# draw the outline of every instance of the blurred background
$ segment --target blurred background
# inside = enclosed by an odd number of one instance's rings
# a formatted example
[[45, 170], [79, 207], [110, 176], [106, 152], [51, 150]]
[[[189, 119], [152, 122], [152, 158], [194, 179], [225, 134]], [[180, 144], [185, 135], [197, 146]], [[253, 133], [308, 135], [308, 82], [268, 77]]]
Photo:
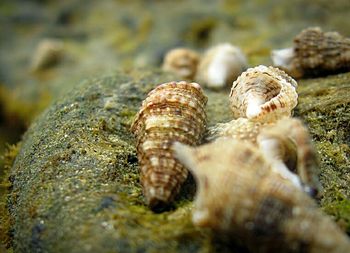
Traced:
[[[350, 36], [349, 16], [350, 0], [296, 0], [292, 1], [270, 0], [257, 0], [253, 1], [239, 0], [193, 0], [189, 1], [157, 0], [106, 0], [102, 1], [82, 0], [1, 0], [0, 5], [0, 166], [0, 178], [3, 174], [4, 152], [12, 144], [16, 143], [35, 117], [54, 99], [59, 98], [60, 94], [84, 79], [108, 74], [117, 70], [128, 71], [134, 68], [155, 68], [160, 67], [164, 54], [171, 48], [183, 46], [202, 52], [212, 45], [223, 42], [229, 42], [242, 48], [248, 59], [250, 65], [271, 64], [270, 50], [292, 46], [293, 37], [303, 29], [310, 26], [320, 26], [326, 31], [335, 30], [346, 36]], [[45, 55], [45, 50], [51, 52], [50, 56]]]

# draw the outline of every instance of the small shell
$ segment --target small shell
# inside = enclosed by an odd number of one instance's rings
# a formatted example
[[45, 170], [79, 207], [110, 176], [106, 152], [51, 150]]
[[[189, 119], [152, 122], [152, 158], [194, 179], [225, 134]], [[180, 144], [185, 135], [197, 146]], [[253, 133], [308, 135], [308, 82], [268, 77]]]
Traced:
[[298, 78], [306, 76], [320, 76], [328, 74], [350, 71], [350, 39], [342, 36], [336, 32], [324, 32], [318, 27], [312, 27], [304, 30], [294, 38], [294, 47], [280, 50], [274, 50], [272, 53], [272, 59], [275, 65], [284, 69], [294, 77]]
[[199, 56], [195, 51], [185, 48], [177, 48], [169, 51], [166, 55], [163, 63], [162, 68], [164, 71], [173, 73], [180, 77], [180, 78], [188, 80], [194, 80], [194, 79], [197, 69], [200, 57]]
[[181, 82], [171, 82], [160, 85], [150, 92], [147, 97], [143, 102], [140, 110], [137, 114], [131, 129], [136, 137], [138, 157], [141, 173], [141, 180], [145, 197], [148, 205], [154, 210], [159, 210], [170, 204], [179, 190], [181, 185], [186, 179], [188, 172], [173, 156], [173, 152], [171, 146], [174, 141], [178, 141], [191, 145], [196, 145], [200, 143], [206, 127], [206, 115], [204, 109], [207, 99], [198, 83], [188, 83], [183, 81]]
[[297, 104], [298, 95], [296, 91], [297, 85], [296, 81], [289, 76], [283, 71], [276, 68], [261, 65], [254, 68], [250, 68], [242, 74], [233, 84], [230, 95], [231, 108], [235, 118], [244, 117], [252, 120], [265, 122], [274, 121], [285, 116], [291, 116], [292, 110]]
[[179, 143], [174, 144], [175, 155], [194, 175], [198, 187], [195, 199], [195, 208], [192, 219], [195, 225], [210, 228], [217, 232], [229, 235], [233, 239], [238, 238], [253, 252], [316, 252], [320, 253], [339, 252], [346, 252], [350, 247], [350, 241], [330, 218], [324, 215], [317, 207], [314, 201], [303, 192], [298, 189], [290, 180], [283, 177], [273, 169], [269, 162], [258, 149], [248, 142], [226, 139], [222, 139], [195, 149]]
[[223, 43], [225, 44], [220, 44], [208, 50], [202, 58], [199, 65], [196, 77], [196, 81], [210, 88], [216, 88], [220, 89], [226, 86], [230, 86], [235, 79], [245, 70], [247, 69], [248, 64], [245, 56], [243, 52], [239, 48], [232, 45], [228, 43]]
[[58, 63], [61, 59], [63, 55], [63, 42], [59, 40], [53, 39], [43, 39], [38, 45], [33, 56], [33, 58], [31, 63], [31, 67], [32, 71], [38, 71], [43, 70], [52, 66]]

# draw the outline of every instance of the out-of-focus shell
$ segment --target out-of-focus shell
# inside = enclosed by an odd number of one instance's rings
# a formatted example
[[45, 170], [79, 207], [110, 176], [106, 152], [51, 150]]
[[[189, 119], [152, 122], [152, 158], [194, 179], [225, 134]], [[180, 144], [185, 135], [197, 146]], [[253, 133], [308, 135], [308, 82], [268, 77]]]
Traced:
[[285, 118], [276, 122], [276, 124], [262, 128], [257, 138], [258, 145], [261, 151], [268, 160], [277, 167], [281, 168], [283, 165], [287, 166], [290, 171], [296, 173], [300, 179], [304, 190], [306, 192], [311, 196], [320, 196], [321, 189], [321, 185], [319, 181], [319, 165], [316, 152], [311, 142], [311, 138], [306, 127], [303, 125], [302, 121], [296, 118]]
[[210, 88], [218, 89], [222, 88], [226, 86], [230, 86], [235, 79], [245, 70], [246, 70], [248, 66], [246, 58], [243, 52], [239, 48], [232, 45], [228, 43], [223, 43], [225, 44], [220, 44], [209, 49], [202, 58], [199, 65], [196, 77], [196, 81]]
[[165, 55], [164, 60], [162, 67], [164, 71], [173, 73], [183, 79], [190, 80], [194, 80], [199, 62], [200, 58], [199, 54], [194, 51], [190, 49], [184, 48], [176, 48], [171, 50]]
[[174, 141], [178, 141], [190, 145], [196, 145], [200, 143], [206, 127], [206, 115], [204, 109], [207, 99], [202, 90], [199, 84], [183, 82], [171, 82], [160, 85], [150, 92], [147, 97], [143, 102], [140, 110], [136, 116], [131, 129], [136, 137], [137, 143], [137, 150], [141, 174], [141, 181], [147, 204], [154, 210], [159, 210], [164, 208], [170, 204], [188, 175], [188, 171], [174, 158], [171, 146]]
[[308, 76], [320, 76], [328, 74], [350, 71], [350, 38], [346, 38], [335, 32], [324, 32], [318, 27], [312, 27], [304, 30], [294, 38], [294, 47], [280, 50], [274, 50], [272, 53], [272, 58], [274, 65], [283, 68], [294, 77], [297, 78]]
[[55, 39], [45, 39], [41, 41], [40, 41], [34, 53], [31, 64], [31, 70], [34, 71], [38, 71], [43, 70], [52, 66], [56, 64], [60, 61], [63, 56], [63, 48], [64, 50], [63, 42], [59, 40]]
[[264, 122], [273, 121], [286, 116], [291, 116], [292, 110], [297, 104], [298, 95], [296, 91], [297, 85], [296, 81], [289, 76], [283, 71], [277, 68], [260, 65], [254, 68], [250, 68], [239, 76], [237, 80], [233, 83], [230, 95], [230, 99], [231, 109], [235, 118], [244, 117], [252, 120]]
[[343, 253], [348, 252], [350, 245], [349, 239], [337, 226], [333, 221], [319, 210], [313, 200], [300, 190], [289, 180], [273, 169], [270, 163], [256, 147], [248, 142], [226, 139], [222, 139], [215, 142], [195, 148], [178, 143], [174, 144], [175, 155], [194, 175], [198, 187], [195, 199], [195, 207], [192, 219], [195, 225], [209, 228], [241, 240], [252, 252], [306, 252], [323, 253], [336, 252]]

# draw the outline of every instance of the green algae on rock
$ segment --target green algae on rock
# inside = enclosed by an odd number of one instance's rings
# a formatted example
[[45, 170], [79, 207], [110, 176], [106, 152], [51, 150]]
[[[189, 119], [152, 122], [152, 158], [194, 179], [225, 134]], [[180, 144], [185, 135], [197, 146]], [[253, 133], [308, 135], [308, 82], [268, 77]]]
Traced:
[[144, 71], [143, 74], [132, 73], [132, 78], [122, 74], [84, 82], [54, 104], [33, 124], [24, 137], [22, 146], [11, 172], [12, 191], [9, 200], [10, 213], [14, 221], [13, 232], [13, 246], [15, 252], [134, 252], [138, 251], [157, 252], [186, 252], [210, 249], [209, 240], [209, 232], [199, 231], [190, 222], [191, 201], [194, 185], [189, 185], [178, 201], [176, 210], [161, 214], [154, 214], [144, 204], [139, 178], [134, 140], [129, 130], [131, 122], [147, 92], [156, 85], [172, 78], [158, 73], [151, 74]]
[[[170, 80], [174, 77], [162, 75], [159, 71], [147, 71], [146, 70], [85, 81], [58, 100], [34, 122], [23, 138], [22, 146], [11, 171], [12, 186], [9, 201], [10, 214], [13, 220], [13, 246], [15, 252], [198, 252], [241, 252], [245, 250], [236, 245], [230, 245], [215, 237], [210, 231], [198, 229], [192, 225], [190, 218], [194, 188], [193, 180], [188, 182], [175, 204], [175, 209], [157, 215], [145, 207], [140, 184], [134, 140], [129, 130], [132, 120], [147, 92], [159, 84]], [[300, 82], [300, 103], [297, 109], [297, 115], [303, 118], [309, 126], [321, 158], [321, 178], [325, 192], [320, 204], [326, 211], [349, 228], [348, 202], [350, 189], [349, 183], [349, 172], [347, 128], [349, 120], [349, 100], [344, 93], [350, 89], [350, 73], [333, 77], [304, 81]], [[228, 104], [228, 91], [217, 92], [205, 90], [209, 102], [207, 108], [209, 125], [219, 122], [227, 121], [232, 118]], [[337, 132], [332, 134], [324, 130], [324, 126]], [[319, 96], [326, 96], [324, 100], [320, 100]], [[331, 98], [333, 102], [326, 108]]]

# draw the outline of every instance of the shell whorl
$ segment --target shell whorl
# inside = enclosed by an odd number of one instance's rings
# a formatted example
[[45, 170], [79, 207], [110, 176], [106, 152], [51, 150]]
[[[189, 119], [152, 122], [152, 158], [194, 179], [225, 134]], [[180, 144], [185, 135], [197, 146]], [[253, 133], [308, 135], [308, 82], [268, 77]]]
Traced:
[[137, 145], [136, 144], [141, 174], [141, 181], [147, 204], [154, 210], [163, 208], [170, 204], [178, 192], [182, 183], [185, 181], [188, 171], [174, 158], [171, 146], [174, 141], [178, 141], [190, 145], [196, 145], [200, 143], [206, 127], [206, 115], [204, 109], [207, 99], [198, 83], [173, 82], [162, 84], [151, 91], [143, 102], [140, 110], [136, 116], [131, 129], [136, 137]]
[[283, 177], [273, 169], [273, 165], [266, 159], [259, 149], [249, 142], [244, 142], [231, 139], [219, 139], [221, 140], [194, 148], [178, 143], [174, 144], [175, 156], [186, 165], [195, 177], [198, 187], [195, 199], [195, 206], [192, 219], [195, 225], [205, 227], [230, 235], [234, 238], [239, 238], [249, 248], [254, 252], [347, 252], [350, 246], [350, 241], [331, 219], [318, 210], [315, 202], [289, 180]]
[[296, 81], [289, 76], [283, 71], [277, 68], [260, 65], [254, 68], [250, 68], [239, 76], [237, 80], [233, 83], [230, 94], [230, 99], [231, 109], [235, 118], [243, 117], [252, 120], [266, 122], [275, 120], [285, 116], [291, 116], [292, 109], [297, 105], [297, 101], [298, 95], [296, 91], [297, 85]]

